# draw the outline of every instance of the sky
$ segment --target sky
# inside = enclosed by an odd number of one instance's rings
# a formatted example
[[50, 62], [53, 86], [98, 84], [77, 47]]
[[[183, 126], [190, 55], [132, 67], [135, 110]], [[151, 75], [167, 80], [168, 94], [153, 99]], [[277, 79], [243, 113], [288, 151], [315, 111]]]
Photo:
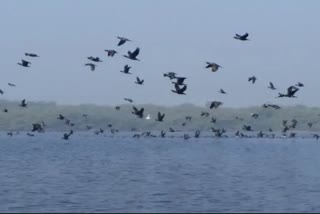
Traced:
[[[320, 66], [319, 62], [320, 46], [320, 30], [318, 22], [320, 18], [320, 1], [272, 0], [265, 1], [247, 0], [238, 1], [234, 0], [139, 0], [135, 1], [127, 0], [56, 0], [52, 1], [34, 0], [23, 1], [19, 0], [2, 0], [0, 10], [1, 37], [0, 42], [0, 88], [5, 92], [0, 98], [9, 100], [46, 101], [61, 104], [82, 104], [115, 105], [126, 103], [124, 97], [132, 98], [136, 104], [176, 105], [187, 103], [203, 106], [209, 101], [217, 100], [222, 101], [224, 106], [233, 107], [259, 106], [265, 103], [273, 103], [283, 105], [291, 105], [300, 104], [310, 106], [320, 106], [319, 92]], [[180, 76], [186, 77], [187, 88], [186, 95], [178, 95], [171, 92], [174, 86], [169, 79], [162, 76], [166, 72], [175, 72]], [[287, 98], [275, 99], [278, 92], [285, 93], [287, 88], [299, 81], [306, 85], [296, 94], [299, 98], [293, 99]], [[98, 63], [94, 72], [84, 65], [89, 62], [88, 56], [100, 57], [104, 62]], [[122, 56], [133, 49], [140, 47], [139, 61], [132, 61]], [[214, 62], [222, 66], [215, 74], [205, 67], [207, 62]], [[248, 32], [250, 41], [241, 41], [233, 39], [234, 33], [242, 34]], [[16, 64], [22, 59], [26, 59], [32, 63], [30, 68], [25, 68]], [[117, 36], [127, 37], [132, 40], [119, 47]], [[105, 49], [116, 49], [119, 53], [112, 58], [107, 56]], [[127, 63], [131, 68], [132, 75], [127, 75], [120, 72]], [[134, 83], [137, 75], [146, 81], [142, 87]], [[26, 58], [25, 52], [37, 53], [40, 58]], [[248, 83], [248, 77], [253, 75], [257, 77], [256, 84]], [[278, 90], [273, 91], [267, 88], [270, 80]], [[224, 95], [217, 92], [221, 87], [229, 94]], [[7, 86], [8, 82], [15, 83], [16, 87]]]

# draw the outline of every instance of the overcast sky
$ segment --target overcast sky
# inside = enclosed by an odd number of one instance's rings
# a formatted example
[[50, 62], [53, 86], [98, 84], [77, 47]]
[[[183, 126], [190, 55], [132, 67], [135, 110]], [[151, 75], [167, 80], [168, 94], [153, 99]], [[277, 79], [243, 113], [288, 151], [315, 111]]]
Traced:
[[[0, 87], [5, 93], [2, 99], [19, 100], [25, 98], [30, 101], [52, 101], [62, 104], [79, 104], [90, 103], [102, 105], [106, 104], [111, 105], [125, 103], [124, 97], [132, 98], [136, 103], [148, 103], [166, 105], [173, 105], [187, 103], [202, 105], [211, 100], [221, 100], [225, 106], [240, 107], [258, 105], [268, 102], [284, 105], [297, 104], [312, 106], [320, 106], [320, 74], [320, 41], [319, 14], [320, 1], [270, 0], [266, 1], [246, 0], [239, 1], [159, 0], [155, 1], [147, 0], [128, 1], [120, 0], [109, 1], [103, 0], [56, 0], [52, 1], [34, 0], [23, 1], [13, 0], [2, 0], [0, 10], [0, 66], [1, 70]], [[188, 88], [185, 95], [178, 95], [171, 92], [174, 86], [168, 79], [163, 77], [163, 72], [176, 72], [180, 76], [187, 77]], [[288, 86], [302, 81], [306, 86], [297, 92], [298, 99], [274, 99], [278, 92], [285, 92]], [[87, 56], [98, 56], [103, 60], [93, 72], [83, 65], [88, 62]], [[139, 61], [132, 61], [122, 56], [129, 50], [133, 51], [136, 47], [140, 47]], [[214, 73], [204, 68], [207, 61], [219, 63], [223, 68]], [[243, 34], [248, 32], [250, 41], [245, 42], [233, 39], [235, 33]], [[16, 63], [25, 58], [33, 63], [30, 68], [21, 67]], [[123, 36], [133, 40], [119, 47], [117, 36]], [[131, 65], [132, 75], [126, 75], [120, 72], [125, 64]], [[111, 58], [106, 55], [105, 49], [115, 49], [120, 53]], [[28, 58], [24, 56], [25, 52], [37, 53], [41, 58]], [[141, 86], [134, 83], [136, 75], [145, 80], [145, 84]], [[267, 88], [269, 81], [273, 82], [279, 90], [273, 91]], [[257, 80], [254, 85], [248, 82], [248, 76], [256, 75]], [[229, 94], [223, 95], [217, 92], [221, 87]], [[8, 82], [16, 84], [15, 88], [7, 86]]]

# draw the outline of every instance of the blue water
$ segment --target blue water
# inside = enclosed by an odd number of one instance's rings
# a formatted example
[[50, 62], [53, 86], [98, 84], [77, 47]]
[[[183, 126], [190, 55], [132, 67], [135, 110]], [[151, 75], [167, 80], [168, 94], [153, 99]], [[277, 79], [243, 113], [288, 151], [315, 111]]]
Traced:
[[0, 212], [233, 212], [320, 212], [320, 143], [314, 139], [215, 139], [205, 138], [184, 140], [180, 138], [146, 138], [134, 139], [130, 137], [110, 137], [96, 136], [92, 134], [74, 135], [67, 141], [61, 139], [62, 133], [46, 133], [31, 137], [20, 135], [11, 137], [0, 135]]

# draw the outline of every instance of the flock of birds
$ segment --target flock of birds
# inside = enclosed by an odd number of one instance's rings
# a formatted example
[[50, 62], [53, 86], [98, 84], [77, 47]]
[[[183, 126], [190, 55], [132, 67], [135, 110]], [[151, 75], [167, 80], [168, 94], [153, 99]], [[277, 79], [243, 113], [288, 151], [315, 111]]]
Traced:
[[[177, 76], [177, 73], [173, 72], [163, 73], [163, 77], [168, 78], [172, 83], [174, 87], [171, 91], [178, 95], [186, 95], [187, 88], [187, 84], [185, 83], [186, 77]], [[279, 95], [275, 98], [281, 98], [285, 97], [290, 98], [296, 98], [296, 93], [305, 85], [299, 81], [297, 84], [289, 86], [286, 92], [277, 94]], [[287, 134], [288, 131], [296, 128], [298, 121], [293, 118], [290, 125], [287, 120], [283, 120], [282, 125], [283, 128], [281, 137], [295, 137], [297, 133], [293, 132]], [[268, 133], [261, 131], [254, 135], [249, 135], [242, 133], [239, 129], [234, 135], [237, 137], [276, 137], [271, 128], [269, 128]], [[39, 123], [33, 123], [31, 132], [26, 133], [29, 136], [34, 136], [33, 132], [45, 132], [46, 124], [42, 121]], [[98, 57], [91, 56], [86, 58], [92, 62], [84, 64], [84, 66], [90, 66], [91, 71], [95, 71], [97, 64], [103, 61]], [[133, 105], [132, 108], [132, 114], [141, 119], [150, 119], [150, 114], [145, 118], [144, 115], [144, 107], [138, 108]], [[138, 46], [133, 52], [129, 51], [123, 56], [134, 61], [141, 61], [137, 58], [140, 52], [140, 48]], [[214, 62], [206, 62], [205, 68], [209, 69], [213, 72], [217, 72], [222, 66]], [[212, 133], [213, 131], [215, 137], [229, 137], [225, 134], [227, 130], [218, 128], [211, 128]], [[132, 136], [135, 138], [139, 138], [143, 136], [148, 137], [158, 137], [150, 131], [145, 131], [140, 134], [136, 133]], [[63, 121], [71, 127], [75, 125], [71, 121], [71, 120], [59, 113], [57, 119]], [[209, 109], [216, 109], [223, 105], [223, 102], [215, 100], [210, 102]], [[247, 32], [243, 35], [236, 34], [233, 38], [242, 41], [249, 41]], [[127, 42], [132, 42], [131, 40], [124, 37], [117, 37], [119, 40], [117, 46], [123, 45]], [[31, 67], [32, 62], [23, 59], [18, 65], [25, 67]], [[158, 112], [157, 116], [155, 120], [161, 123], [165, 118], [165, 113]], [[105, 50], [108, 57], [113, 57], [118, 53], [115, 49]], [[280, 106], [273, 104], [263, 104], [261, 108], [267, 108], [280, 109]], [[127, 74], [133, 74], [129, 72], [131, 68], [127, 63], [120, 72]], [[252, 127], [248, 124], [244, 124], [241, 130], [248, 132], [253, 131]], [[62, 139], [67, 140], [74, 132], [72, 129], [68, 132], [63, 134]], [[144, 81], [141, 77], [136, 77], [136, 81], [134, 83], [139, 85], [143, 85]], [[254, 84], [258, 79], [254, 76], [248, 77], [248, 82]], [[36, 53], [25, 53], [25, 56], [31, 58], [39, 57]], [[19, 105], [20, 107], [25, 108], [29, 106], [24, 98]], [[114, 134], [120, 130], [112, 128], [112, 124], [108, 124], [108, 128], [110, 128], [111, 133]], [[278, 90], [273, 83], [269, 82], [268, 88], [272, 90]], [[185, 122], [181, 126], [185, 126], [187, 121], [188, 122], [192, 120], [192, 116], [185, 116]], [[207, 117], [211, 114], [208, 112], [201, 112], [200, 117]], [[104, 129], [100, 128], [93, 133], [98, 134], [104, 133]], [[195, 139], [199, 137], [201, 132], [198, 129], [194, 134]], [[159, 137], [165, 137], [167, 133], [163, 130], [161, 130]], [[251, 117], [255, 119], [259, 117], [259, 113], [252, 113]], [[188, 134], [184, 134], [182, 137], [186, 140], [192, 137]], [[220, 89], [219, 93], [224, 94], [228, 94], [224, 89]], [[211, 123], [216, 123], [217, 118], [213, 117], [211, 119]], [[133, 100], [129, 98], [123, 98], [131, 104]], [[169, 127], [169, 132], [177, 132], [171, 127]], [[14, 133], [11, 131], [6, 134], [12, 137]], [[317, 139], [320, 137], [317, 133], [312, 136]], [[308, 121], [307, 126], [312, 128], [312, 123]], [[120, 112], [120, 106], [116, 106], [115, 110]], [[8, 83], [9, 86], [14, 87], [17, 86], [12, 83]], [[243, 118], [236, 117], [235, 119], [243, 121]], [[9, 111], [6, 107], [3, 112], [8, 113]], [[92, 126], [87, 125], [88, 130], [92, 129]], [[82, 116], [86, 118], [89, 116], [84, 113]], [[4, 93], [0, 88], [0, 94]], [[131, 131], [135, 131], [134, 127]]]

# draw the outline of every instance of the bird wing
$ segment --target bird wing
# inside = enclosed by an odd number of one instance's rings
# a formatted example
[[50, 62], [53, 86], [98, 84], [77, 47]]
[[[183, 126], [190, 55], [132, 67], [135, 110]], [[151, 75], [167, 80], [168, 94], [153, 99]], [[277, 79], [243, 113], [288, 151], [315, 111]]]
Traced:
[[131, 57], [135, 58], [139, 53], [139, 50], [141, 49], [137, 48], [136, 49], [131, 55]]
[[120, 46], [126, 42], [126, 41], [119, 37], [118, 37], [120, 40], [118, 44], [118, 46]]
[[180, 89], [182, 93], [183, 92], [186, 91], [187, 87], [187, 85], [183, 85], [185, 86]]
[[245, 39], [247, 38], [249, 34], [247, 33], [243, 35], [242, 38]]

